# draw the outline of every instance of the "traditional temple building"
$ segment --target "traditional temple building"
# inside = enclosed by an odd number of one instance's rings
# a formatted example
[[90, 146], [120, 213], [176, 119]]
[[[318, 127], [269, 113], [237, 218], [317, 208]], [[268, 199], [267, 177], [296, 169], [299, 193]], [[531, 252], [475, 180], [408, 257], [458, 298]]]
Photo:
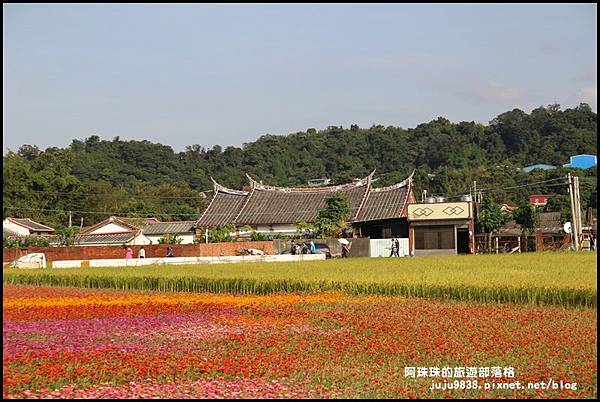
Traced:
[[212, 199], [204, 212], [196, 223], [196, 228], [208, 228], [228, 224], [234, 225], [239, 233], [246, 224], [261, 234], [274, 234], [295, 235], [296, 225], [301, 219], [311, 224], [316, 220], [319, 210], [325, 207], [328, 196], [338, 194], [346, 197], [349, 201], [351, 213], [350, 223], [355, 237], [387, 238], [394, 237], [403, 237], [408, 238], [407, 205], [415, 201], [412, 183], [412, 175], [403, 181], [391, 186], [379, 188], [372, 188], [373, 171], [370, 175], [353, 183], [334, 186], [312, 187], [279, 187], [262, 184], [248, 175], [249, 187], [247, 191], [233, 190], [219, 184], [213, 178], [214, 190]]

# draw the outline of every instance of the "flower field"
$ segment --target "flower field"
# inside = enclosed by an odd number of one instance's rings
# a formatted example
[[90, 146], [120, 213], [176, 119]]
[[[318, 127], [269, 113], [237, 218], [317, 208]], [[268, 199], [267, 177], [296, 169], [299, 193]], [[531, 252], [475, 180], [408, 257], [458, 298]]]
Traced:
[[[596, 308], [586, 307], [540, 306], [508, 303], [502, 304], [376, 295], [353, 295], [337, 292], [236, 295], [221, 293], [168, 293], [11, 285], [5, 282], [3, 288], [3, 398], [237, 398], [418, 397], [568, 397], [592, 398], [596, 396], [597, 354]], [[492, 389], [432, 390], [432, 381], [457, 380], [476, 380], [481, 387], [487, 382], [535, 382], [552, 380], [576, 383], [576, 389]], [[470, 368], [514, 368], [514, 377], [459, 376]], [[427, 376], [406, 374], [408, 368], [454, 368], [454, 378], [441, 378], [433, 369]]]

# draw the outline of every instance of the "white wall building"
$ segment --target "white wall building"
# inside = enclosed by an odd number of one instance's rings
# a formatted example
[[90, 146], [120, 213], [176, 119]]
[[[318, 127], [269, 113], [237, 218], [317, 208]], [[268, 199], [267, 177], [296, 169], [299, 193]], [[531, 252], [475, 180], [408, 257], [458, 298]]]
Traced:
[[194, 221], [161, 222], [154, 218], [126, 218], [111, 216], [111, 217], [95, 225], [83, 229], [77, 237], [76, 245], [111, 245], [115, 244], [140, 245], [159, 244], [159, 240], [168, 234], [176, 235], [183, 241], [179, 244], [193, 244], [195, 239], [195, 234]]

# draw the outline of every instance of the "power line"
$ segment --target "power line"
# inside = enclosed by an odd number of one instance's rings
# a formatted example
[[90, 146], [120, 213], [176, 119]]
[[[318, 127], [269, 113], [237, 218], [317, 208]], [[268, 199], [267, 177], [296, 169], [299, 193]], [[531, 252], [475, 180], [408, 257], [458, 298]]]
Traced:
[[[518, 188], [527, 187], [544, 184], [544, 183], [548, 183], [557, 181], [561, 180], [564, 182], [560, 184], [567, 184], [566, 179], [565, 177], [558, 177], [560, 178], [551, 179], [538, 182], [522, 184], [523, 185], [518, 185], [505, 187], [502, 189], [514, 189]], [[481, 192], [491, 191], [491, 189], [482, 189]], [[549, 186], [544, 186], [547, 187]]]
[[16, 210], [28, 210], [46, 212], [61, 212], [66, 213], [71, 212], [81, 214], [89, 214], [112, 215], [116, 216], [125, 215], [142, 215], [147, 217], [151, 217], [157, 215], [163, 215], [161, 214], [170, 215], [193, 216], [199, 217], [199, 214], [190, 214], [175, 212], [158, 212], [154, 214], [142, 214], [134, 212], [115, 212], [93, 211], [71, 210], [52, 209], [38, 208], [26, 208], [6, 206], [2, 208]]
[[[51, 195], [62, 195], [79, 196], [83, 197], [90, 196], [119, 197], [113, 193], [93, 193], [61, 192], [52, 192], [41, 190], [24, 190], [10, 189], [8, 190], [3, 190], [3, 193], [8, 193], [12, 192], [21, 193], [37, 193]], [[141, 195], [131, 195], [128, 197], [137, 198], [145, 198], [168, 199], [205, 199], [205, 196], [171, 196], [173, 197], [165, 196]]]
[[[543, 187], [563, 186], [567, 184], [566, 179], [567, 178], [561, 177], [559, 178], [551, 179], [539, 182], [529, 183], [524, 183], [520, 185], [496, 188], [492, 189], [492, 188], [478, 190], [477, 193], [482, 192], [482, 193], [503, 191], [522, 188], [537, 186], [543, 185], [545, 183], [552, 183], [561, 180], [565, 182], [549, 185], [545, 185]], [[436, 193], [430, 195], [432, 196], [442, 196], [449, 199], [462, 197], [463, 196], [469, 194], [470, 190], [468, 191], [459, 192], [451, 193]]]
[[[481, 190], [482, 193], [489, 193], [502, 191], [511, 190], [516, 190], [521, 188], [532, 187], [535, 185], [530, 185], [528, 186], [517, 186], [497, 189]], [[566, 185], [569, 184], [565, 182], [563, 183], [549, 184], [544, 186], [545, 188], [554, 187], [561, 187]]]
[[[57, 212], [68, 213], [69, 211], [80, 214], [112, 215], [116, 216], [123, 215], [135, 215], [149, 217], [162, 214], [184, 216], [193, 216], [198, 219], [203, 214], [199, 213], [192, 214], [180, 213], [176, 211], [158, 211], [154, 214], [142, 214], [135, 212], [117, 212], [95, 211], [90, 211], [70, 209], [63, 210], [59, 209], [31, 208], [23, 208], [6, 206], [5, 209], [20, 210], [27, 210], [45, 212]], [[264, 216], [288, 214], [303, 214], [314, 213], [314, 210], [294, 210], [296, 211], [282, 212], [275, 211], [265, 212], [253, 212], [251, 216]], [[360, 210], [378, 209], [397, 206], [404, 205], [404, 201], [397, 203], [390, 203], [382, 205], [368, 206], [363, 206]], [[235, 215], [235, 213], [229, 212], [224, 213], [214, 213], [210, 216], [218, 217]], [[547, 187], [565, 186], [564, 182], [546, 186]], [[505, 190], [501, 188], [501, 189], [489, 190], [486, 192], [495, 192]], [[455, 198], [453, 197], [445, 197], [448, 198]]]
[[[54, 192], [42, 190], [27, 190], [9, 189], [7, 190], [3, 190], [3, 193], [34, 193], [52, 195], [66, 195], [76, 197], [96, 196], [101, 197], [119, 197], [113, 193], [91, 193], [83, 192], [85, 193], [67, 192]], [[131, 195], [128, 197], [137, 198], [164, 199], [205, 199], [205, 196], [165, 196], [143, 195]], [[563, 177], [558, 177], [560, 178], [551, 179], [533, 183], [519, 183], [513, 187], [505, 187], [504, 189], [532, 186], [534, 185], [547, 183], [560, 180], [567, 180]], [[448, 193], [431, 193], [430, 196], [444, 196], [447, 198], [459, 197], [469, 193], [467, 190], [462, 192]], [[213, 190], [200, 191], [196, 190], [191, 190], [203, 193], [213, 192]], [[596, 178], [590, 177], [584, 177], [581, 179], [596, 180]], [[490, 189], [481, 189], [482, 192], [490, 191]], [[521, 184], [525, 184], [522, 186], [518, 186]]]
[[[70, 211], [74, 213], [83, 214], [108, 215], [134, 215], [150, 217], [159, 214], [186, 216], [192, 216], [199, 218], [202, 214], [195, 213], [191, 214], [182, 213], [175, 211], [159, 211], [154, 214], [142, 214], [134, 212], [118, 212], [92, 211], [69, 209], [64, 210], [60, 209], [34, 208], [25, 208], [5, 206], [4, 209], [37, 211], [44, 212], [56, 212], [67, 213]], [[528, 187], [537, 186], [546, 183], [552, 183], [561, 180], [567, 180], [563, 177], [538, 182], [530, 183], [520, 185], [494, 189], [487, 189], [479, 190], [483, 193], [489, 193], [502, 191], [515, 190]], [[399, 203], [391, 203], [382, 205], [370, 206], [363, 206], [361, 210], [377, 209], [404, 205], [404, 201]], [[251, 215], [281, 215], [281, 212], [255, 212]], [[444, 197], [450, 199], [464, 196], [467, 192], [454, 193]], [[289, 214], [297, 214], [314, 213], [314, 210], [308, 210], [298, 211], [283, 212]], [[569, 183], [564, 182], [560, 183], [548, 184], [543, 187], [557, 187], [564, 186]], [[228, 212], [226, 213], [211, 214], [211, 216], [230, 216], [234, 213]]]

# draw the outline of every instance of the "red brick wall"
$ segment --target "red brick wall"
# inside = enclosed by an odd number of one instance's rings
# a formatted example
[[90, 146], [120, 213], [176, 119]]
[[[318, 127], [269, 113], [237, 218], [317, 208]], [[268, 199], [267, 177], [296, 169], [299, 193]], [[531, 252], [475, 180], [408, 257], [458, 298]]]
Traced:
[[[144, 246], [147, 258], [158, 257], [165, 257], [169, 246], [173, 247], [174, 257], [218, 256], [221, 255], [230, 256], [234, 256], [239, 254], [240, 249], [254, 248], [263, 250], [267, 254], [273, 254], [273, 245], [272, 241], [257, 241], [255, 242], [243, 242], [173, 245], [160, 244]], [[121, 246], [72, 246], [70, 247], [32, 247], [25, 249], [3, 249], [3, 262], [7, 262], [25, 254], [39, 252], [45, 253], [47, 261], [66, 260], [114, 259], [125, 257], [125, 249]], [[141, 246], [131, 246], [134, 253], [135, 258]]]

